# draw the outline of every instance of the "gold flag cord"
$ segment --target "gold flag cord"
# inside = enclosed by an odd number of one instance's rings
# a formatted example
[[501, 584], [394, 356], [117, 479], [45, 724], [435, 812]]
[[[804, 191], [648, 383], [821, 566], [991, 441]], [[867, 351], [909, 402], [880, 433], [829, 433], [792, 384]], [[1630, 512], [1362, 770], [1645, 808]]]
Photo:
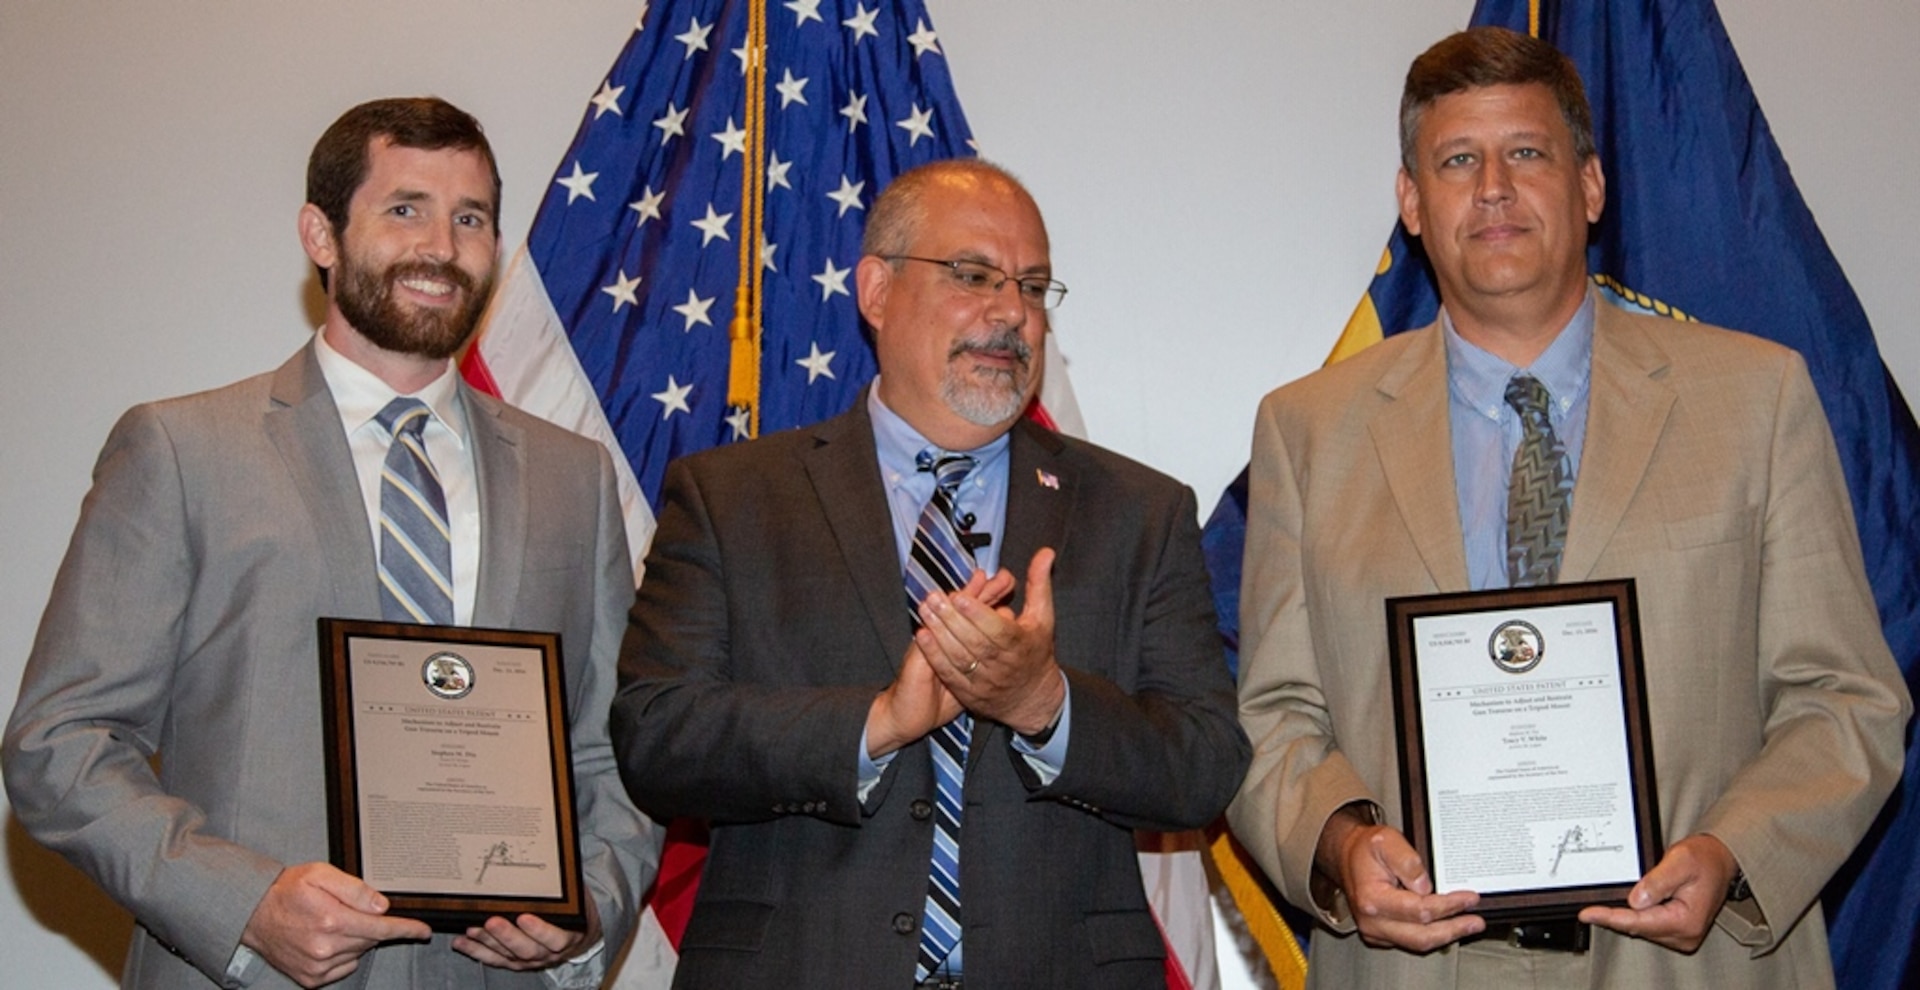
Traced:
[[1262, 885], [1252, 872], [1229, 830], [1221, 826], [1213, 836], [1209, 848], [1210, 856], [1218, 876], [1241, 913], [1248, 933], [1260, 949], [1280, 990], [1303, 990], [1306, 978], [1307, 961], [1295, 934], [1281, 916]]
[[761, 324], [764, 235], [766, 70], [766, 0], [748, 0], [747, 15], [744, 143], [740, 211], [739, 272], [733, 316], [729, 326], [730, 362], [727, 404], [749, 410], [749, 436], [757, 436], [760, 428], [760, 405]]

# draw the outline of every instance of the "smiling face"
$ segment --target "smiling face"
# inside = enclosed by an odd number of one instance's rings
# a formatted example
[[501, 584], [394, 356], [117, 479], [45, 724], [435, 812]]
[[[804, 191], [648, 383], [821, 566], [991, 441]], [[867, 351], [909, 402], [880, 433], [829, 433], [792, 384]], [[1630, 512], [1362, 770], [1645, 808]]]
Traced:
[[1421, 237], [1449, 314], [1465, 334], [1475, 325], [1537, 325], [1556, 332], [1582, 300], [1586, 283], [1585, 249], [1589, 225], [1599, 219], [1604, 202], [1604, 182], [1597, 156], [1578, 158], [1569, 128], [1549, 88], [1539, 84], [1479, 86], [1438, 97], [1421, 115], [1413, 148], [1413, 171], [1401, 170], [1397, 185], [1402, 220], [1410, 232]]
[[[1004, 433], [1023, 412], [1041, 383], [1047, 313], [1022, 301], [1017, 284], [1009, 281], [991, 295], [974, 294], [956, 283], [953, 272], [941, 264], [910, 261], [891, 262], [869, 254], [857, 268], [861, 313], [874, 330], [882, 401], [935, 444], [954, 450], [973, 449]], [[997, 176], [973, 171], [938, 175], [920, 195], [921, 219], [902, 253], [924, 259], [978, 261], [1014, 276], [1051, 276], [1048, 239], [1036, 205], [1019, 187]]]
[[363, 343], [388, 354], [440, 361], [454, 354], [471, 335], [491, 293], [498, 248], [492, 173], [485, 156], [473, 150], [403, 148], [380, 136], [370, 143], [366, 177], [351, 198], [344, 232], [335, 231], [319, 208], [310, 204], [302, 210], [302, 241], [316, 264], [330, 270], [328, 341], [350, 357], [364, 350]]

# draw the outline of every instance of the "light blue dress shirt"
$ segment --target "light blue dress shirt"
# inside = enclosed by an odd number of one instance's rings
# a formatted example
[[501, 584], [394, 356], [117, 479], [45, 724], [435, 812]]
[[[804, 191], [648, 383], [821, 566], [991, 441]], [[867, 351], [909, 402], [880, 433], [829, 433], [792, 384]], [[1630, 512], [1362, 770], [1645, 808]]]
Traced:
[[1513, 455], [1523, 435], [1519, 416], [1504, 400], [1506, 385], [1516, 374], [1529, 374], [1548, 388], [1550, 423], [1568, 455], [1570, 475], [1577, 481], [1586, 426], [1596, 299], [1591, 292], [1550, 346], [1525, 370], [1459, 337], [1444, 309], [1441, 318], [1448, 364], [1449, 411], [1456, 489], [1470, 585], [1473, 590], [1508, 587], [1506, 513]]

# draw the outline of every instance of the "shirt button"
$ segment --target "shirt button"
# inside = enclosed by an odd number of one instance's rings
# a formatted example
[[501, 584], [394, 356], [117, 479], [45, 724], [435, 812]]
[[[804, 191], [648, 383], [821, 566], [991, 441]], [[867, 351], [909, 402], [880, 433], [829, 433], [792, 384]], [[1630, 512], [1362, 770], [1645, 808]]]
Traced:
[[894, 931], [899, 934], [905, 935], [913, 933], [916, 927], [916, 920], [914, 916], [903, 912], [895, 915], [892, 920], [892, 926]]
[[917, 799], [911, 802], [910, 811], [912, 818], [917, 821], [926, 821], [932, 816], [933, 810], [930, 802], [923, 799]]

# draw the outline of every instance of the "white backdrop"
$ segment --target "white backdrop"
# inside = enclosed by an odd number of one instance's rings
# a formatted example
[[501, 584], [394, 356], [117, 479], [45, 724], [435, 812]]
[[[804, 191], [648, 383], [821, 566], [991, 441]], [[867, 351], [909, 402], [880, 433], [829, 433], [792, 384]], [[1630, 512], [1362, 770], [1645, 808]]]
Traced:
[[[505, 246], [518, 246], [541, 190], [638, 11], [638, 0], [434, 0], [285, 3], [4, 0], [0, 15], [0, 417], [0, 711], [10, 710], [30, 641], [99, 445], [115, 416], [132, 402], [215, 386], [275, 365], [298, 345], [315, 312], [314, 289], [294, 234], [307, 150], [345, 107], [376, 96], [436, 92], [478, 115], [494, 140], [506, 182]], [[1368, 280], [1393, 217], [1394, 111], [1400, 77], [1412, 55], [1469, 17], [1471, 0], [1204, 0], [1156, 5], [1108, 0], [931, 0], [940, 38], [981, 149], [1026, 179], [1049, 219], [1056, 270], [1074, 294], [1055, 320], [1092, 437], [1194, 485], [1205, 513], [1245, 460], [1253, 409], [1262, 392], [1318, 366]], [[1898, 380], [1920, 390], [1920, 288], [1909, 238], [1920, 222], [1920, 194], [1910, 176], [1920, 145], [1912, 103], [1920, 94], [1920, 6], [1895, 0], [1721, 0], [1720, 8], [1795, 175], [1867, 308]], [[112, 986], [130, 921], [69, 868], [34, 845], [7, 816], [0, 868], [0, 983], [27, 988]]]

